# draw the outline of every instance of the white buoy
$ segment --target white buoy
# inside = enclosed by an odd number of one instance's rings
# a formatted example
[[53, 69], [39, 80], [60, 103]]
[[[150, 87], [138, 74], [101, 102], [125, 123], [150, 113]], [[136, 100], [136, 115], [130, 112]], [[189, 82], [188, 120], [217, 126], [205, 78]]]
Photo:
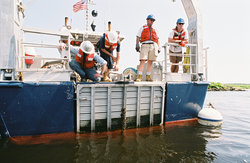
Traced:
[[199, 123], [203, 125], [210, 126], [218, 126], [222, 125], [223, 118], [220, 112], [213, 107], [210, 103], [208, 108], [203, 108], [198, 114], [198, 123]]

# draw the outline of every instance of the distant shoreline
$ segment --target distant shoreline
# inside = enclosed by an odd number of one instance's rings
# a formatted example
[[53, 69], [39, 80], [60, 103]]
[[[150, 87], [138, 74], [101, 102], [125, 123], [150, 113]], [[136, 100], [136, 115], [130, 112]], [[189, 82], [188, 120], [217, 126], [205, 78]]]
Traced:
[[208, 91], [246, 91], [246, 89], [250, 89], [250, 84], [224, 84], [211, 82], [208, 88]]

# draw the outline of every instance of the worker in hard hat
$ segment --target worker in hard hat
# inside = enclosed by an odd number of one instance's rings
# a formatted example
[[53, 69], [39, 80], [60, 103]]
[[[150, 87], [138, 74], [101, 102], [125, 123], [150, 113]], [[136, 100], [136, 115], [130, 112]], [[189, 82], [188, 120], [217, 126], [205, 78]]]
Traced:
[[[83, 41], [80, 46], [81, 47], [75, 47], [71, 46], [70, 50], [73, 54], [75, 53], [76, 55], [75, 60], [71, 60], [68, 65], [72, 68], [71, 69], [75, 71], [80, 75], [81, 79], [82, 79], [86, 78], [96, 82], [98, 82], [100, 81], [100, 77], [102, 77], [102, 74], [106, 71], [106, 67], [107, 63], [104, 59], [95, 53], [94, 46], [90, 41]], [[102, 67], [102, 69], [100, 74], [96, 72], [95, 64], [96, 62], [100, 63]], [[65, 44], [61, 44], [60, 46], [60, 50], [62, 50], [64, 47], [65, 49]]]
[[[120, 42], [119, 37], [116, 31], [108, 31], [110, 32], [105, 32], [103, 35], [100, 39], [98, 45], [99, 43], [99, 47], [100, 54], [103, 59], [107, 61], [107, 72], [104, 73], [104, 78], [102, 79], [106, 82], [112, 82], [112, 79], [110, 79], [109, 74], [110, 70], [113, 69], [116, 71], [119, 71], [120, 52]], [[116, 58], [113, 54], [113, 51], [116, 49], [117, 54]], [[115, 65], [113, 67], [113, 65], [115, 61]]]
[[[147, 69], [146, 81], [153, 81], [150, 76], [152, 68], [152, 62], [155, 61], [156, 61], [158, 54], [161, 50], [158, 34], [156, 30], [153, 26], [154, 21], [156, 20], [154, 15], [150, 14], [152, 15], [148, 15], [146, 19], [147, 20], [147, 24], [141, 27], [138, 32], [136, 36], [136, 51], [139, 52], [140, 52], [140, 64], [138, 70], [138, 76], [136, 81], [139, 82], [143, 81], [142, 80], [142, 74], [144, 67], [145, 62], [147, 61], [148, 64]], [[141, 42], [141, 46], [140, 48], [140, 44]]]
[[[186, 45], [188, 42], [188, 34], [187, 30], [183, 28], [184, 24], [185, 24], [184, 19], [180, 18], [179, 18], [176, 23], [176, 27], [172, 29], [172, 30], [169, 35], [168, 40], [169, 43], [177, 43], [181, 45], [179, 46], [170, 46], [169, 51], [169, 53], [178, 54], [176, 55], [181, 55], [182, 53], [182, 47], [185, 47], [185, 43]], [[170, 62], [176, 64], [182, 61], [182, 56], [170, 56]], [[179, 69], [179, 65], [172, 65], [171, 68], [171, 73], [178, 73]]]

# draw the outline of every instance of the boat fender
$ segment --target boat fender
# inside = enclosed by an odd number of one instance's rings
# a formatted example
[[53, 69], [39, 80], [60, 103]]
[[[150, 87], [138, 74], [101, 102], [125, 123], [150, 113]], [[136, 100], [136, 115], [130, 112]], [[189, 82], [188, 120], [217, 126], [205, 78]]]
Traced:
[[201, 125], [212, 126], [218, 126], [222, 125], [223, 119], [223, 118], [220, 112], [213, 107], [211, 103], [210, 103], [208, 108], [203, 108], [198, 114], [198, 123], [203, 124]]

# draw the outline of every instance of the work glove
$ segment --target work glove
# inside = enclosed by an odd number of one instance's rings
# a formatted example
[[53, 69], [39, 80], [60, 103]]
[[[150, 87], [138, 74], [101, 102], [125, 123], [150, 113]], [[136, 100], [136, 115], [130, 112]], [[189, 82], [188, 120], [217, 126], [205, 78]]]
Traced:
[[161, 52], [161, 48], [159, 48], [158, 51], [159, 54]]
[[185, 42], [183, 41], [181, 41], [180, 44], [182, 47], [185, 47]]
[[140, 52], [140, 44], [138, 42], [136, 45], [136, 48], [135, 48], [137, 52]]
[[59, 48], [61, 52], [64, 48], [65, 50], [66, 44], [65, 43], [61, 43], [59, 47]]

